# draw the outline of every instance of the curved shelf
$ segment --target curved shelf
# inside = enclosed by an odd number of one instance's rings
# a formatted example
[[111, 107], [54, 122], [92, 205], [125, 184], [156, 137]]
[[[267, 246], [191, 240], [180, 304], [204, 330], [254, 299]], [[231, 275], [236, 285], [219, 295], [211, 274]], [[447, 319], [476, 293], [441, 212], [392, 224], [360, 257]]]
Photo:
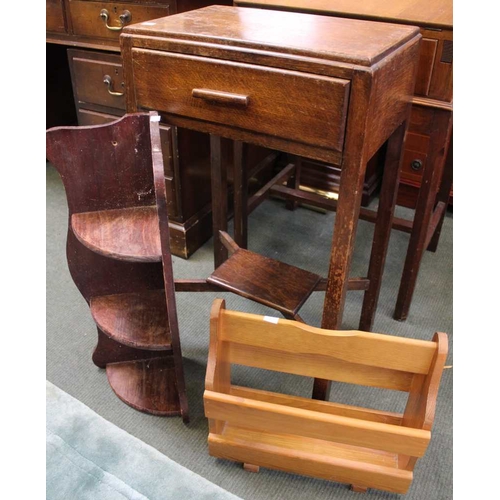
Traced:
[[156, 206], [147, 206], [73, 214], [71, 218], [71, 224], [73, 232], [80, 242], [92, 250], [102, 255], [124, 261], [139, 262], [161, 262], [161, 249], [158, 217]]
[[173, 358], [169, 356], [165, 358], [157, 358], [141, 361], [134, 361], [119, 363], [111, 363], [106, 366], [106, 372], [110, 385], [117, 396], [128, 405], [142, 412], [160, 416], [176, 416], [181, 414], [178, 393], [175, 380], [174, 365]]
[[154, 290], [135, 293], [109, 295], [92, 298], [90, 302], [90, 309], [94, 320], [99, 328], [112, 339], [127, 346], [148, 350], [171, 350], [171, 337], [168, 322], [165, 294], [163, 290]]

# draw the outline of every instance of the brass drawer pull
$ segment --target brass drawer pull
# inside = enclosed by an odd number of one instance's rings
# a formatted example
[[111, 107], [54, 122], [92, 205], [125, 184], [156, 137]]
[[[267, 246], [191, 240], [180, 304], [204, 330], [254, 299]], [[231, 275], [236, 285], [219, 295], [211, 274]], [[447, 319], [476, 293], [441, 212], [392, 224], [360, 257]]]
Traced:
[[206, 89], [196, 89], [196, 88], [192, 90], [192, 97], [199, 98], [208, 101], [225, 104], [230, 104], [242, 106], [246, 107], [249, 102], [249, 96], [238, 94]]
[[132, 17], [130, 11], [124, 10], [122, 14], [120, 14], [119, 18], [121, 26], [108, 26], [109, 13], [107, 9], [102, 9], [100, 13], [101, 18], [105, 24], [106, 28], [112, 31], [118, 31], [122, 30], [125, 25], [131, 21]]
[[422, 160], [418, 159], [416, 159], [412, 161], [410, 165], [412, 170], [416, 171], [420, 171], [422, 168], [423, 164]]
[[108, 75], [104, 75], [103, 83], [107, 86], [107, 90], [110, 95], [117, 96], [122, 96], [126, 93], [122, 92], [117, 92], [112, 90], [113, 86], [112, 78]]

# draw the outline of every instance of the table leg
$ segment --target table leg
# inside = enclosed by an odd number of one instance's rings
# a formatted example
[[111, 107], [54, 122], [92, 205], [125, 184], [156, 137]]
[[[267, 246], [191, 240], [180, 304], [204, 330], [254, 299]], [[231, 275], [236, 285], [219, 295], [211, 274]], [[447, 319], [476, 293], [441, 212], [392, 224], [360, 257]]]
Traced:
[[[436, 202], [438, 203], [442, 201], [448, 206], [448, 205], [453, 183], [453, 137], [452, 135], [449, 145], [440, 189], [438, 193]], [[445, 213], [444, 211], [432, 236], [427, 250], [434, 252], [438, 249], [437, 248], [446, 211]]]
[[451, 131], [451, 115], [449, 111], [441, 110], [435, 110], [428, 159], [423, 174], [415, 210], [415, 214], [397, 300], [394, 316], [395, 320], [405, 320], [408, 315], [416, 283], [422, 257], [425, 250], [425, 246], [429, 226], [432, 215], [443, 170], [445, 149], [441, 146], [446, 143], [442, 133], [448, 135]]
[[240, 248], [246, 249], [248, 245], [248, 189], [247, 166], [245, 162], [247, 149], [245, 143], [238, 141], [234, 141], [233, 181], [234, 195], [234, 240]]
[[[326, 289], [321, 327], [325, 329], [341, 329], [342, 317], [346, 294], [348, 287], [348, 280], [355, 240], [357, 225], [363, 192], [363, 187], [366, 164], [362, 154], [357, 154], [347, 160], [342, 166], [336, 215], [334, 228], [329, 270]], [[315, 378], [312, 397], [321, 400], [327, 400], [329, 396], [331, 381]]]
[[221, 137], [214, 135], [210, 135], [210, 145], [211, 151], [210, 155], [211, 163], [211, 178], [212, 210], [213, 232], [214, 258], [214, 268], [220, 266], [228, 257], [228, 251], [221, 242], [219, 236], [219, 231], [227, 231], [228, 208], [227, 191], [227, 173], [222, 164]]
[[378, 208], [368, 272], [369, 286], [364, 296], [359, 329], [363, 331], [371, 331], [372, 328], [381, 286], [384, 267], [390, 238], [399, 182], [407, 122], [403, 122], [395, 131], [388, 140], [384, 166], [383, 179]]
[[[302, 162], [302, 158], [298, 156], [293, 155], [291, 159], [295, 165], [294, 174], [288, 179], [287, 183], [287, 187], [298, 190], [300, 187], [300, 181]], [[285, 205], [288, 210], [294, 210], [298, 207], [298, 202], [291, 200], [287, 200]]]

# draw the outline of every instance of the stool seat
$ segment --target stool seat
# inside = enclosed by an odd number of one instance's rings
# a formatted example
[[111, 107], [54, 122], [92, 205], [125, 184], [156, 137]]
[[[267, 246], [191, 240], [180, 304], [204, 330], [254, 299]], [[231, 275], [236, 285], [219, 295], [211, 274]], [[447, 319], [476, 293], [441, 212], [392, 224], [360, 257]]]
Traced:
[[321, 279], [319, 275], [255, 253], [235, 246], [237, 250], [207, 278], [208, 282], [229, 291], [270, 307], [279, 311], [286, 317], [295, 317], [298, 311], [314, 290]]

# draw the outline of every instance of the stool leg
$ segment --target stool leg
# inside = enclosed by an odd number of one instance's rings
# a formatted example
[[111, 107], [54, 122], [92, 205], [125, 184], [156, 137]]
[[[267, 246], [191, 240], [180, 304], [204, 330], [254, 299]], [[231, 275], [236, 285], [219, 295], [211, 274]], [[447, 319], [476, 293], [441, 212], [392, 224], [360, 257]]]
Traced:
[[384, 167], [384, 172], [379, 204], [375, 226], [368, 273], [369, 286], [364, 296], [359, 329], [363, 331], [368, 331], [372, 328], [381, 286], [383, 273], [392, 226], [392, 222], [395, 208], [400, 175], [403, 148], [407, 122], [404, 122], [391, 136], [388, 141]]
[[227, 222], [228, 214], [227, 205], [227, 173], [222, 164], [221, 141], [221, 137], [214, 135], [210, 135], [211, 159], [211, 174], [212, 208], [213, 232], [214, 258], [214, 268], [219, 267], [228, 257], [228, 251], [221, 242], [219, 236], [219, 231], [223, 231], [227, 232]]
[[234, 141], [233, 181], [234, 195], [234, 240], [240, 248], [246, 249], [248, 246], [248, 185], [246, 158], [247, 149], [246, 144], [240, 141]]
[[394, 316], [395, 320], [403, 320], [407, 318], [416, 284], [418, 273], [425, 248], [428, 230], [444, 165], [443, 159], [445, 151], [442, 146], [446, 138], [442, 135], [451, 133], [451, 112], [442, 110], [435, 110], [429, 153], [424, 171], [418, 196], [413, 225], [398, 294]]

